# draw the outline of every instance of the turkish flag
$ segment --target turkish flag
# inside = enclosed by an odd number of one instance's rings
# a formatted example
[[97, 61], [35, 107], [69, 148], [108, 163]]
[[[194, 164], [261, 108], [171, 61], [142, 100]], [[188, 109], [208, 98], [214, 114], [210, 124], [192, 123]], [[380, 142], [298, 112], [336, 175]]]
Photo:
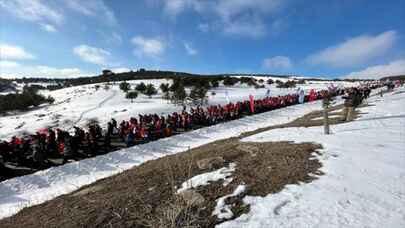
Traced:
[[48, 135], [48, 129], [47, 128], [43, 128], [39, 130], [38, 129], [38, 133], [40, 133], [42, 135]]
[[254, 111], [254, 99], [253, 95], [249, 95], [250, 103], [251, 112], [253, 115]]

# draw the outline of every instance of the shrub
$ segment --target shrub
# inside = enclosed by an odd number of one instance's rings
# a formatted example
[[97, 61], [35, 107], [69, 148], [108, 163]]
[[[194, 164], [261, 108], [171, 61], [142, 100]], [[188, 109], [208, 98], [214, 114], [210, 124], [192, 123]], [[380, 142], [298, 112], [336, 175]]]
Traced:
[[184, 88], [185, 87], [180, 84], [174, 91], [172, 97], [172, 102], [177, 103], [183, 103], [185, 98], [187, 97], [187, 94]]
[[120, 83], [119, 87], [122, 91], [126, 93], [127, 92], [129, 91], [131, 87], [130, 84], [125, 81], [124, 81]]
[[241, 77], [239, 80], [241, 84], [245, 84], [243, 83], [247, 84], [252, 83], [250, 82], [254, 81], [254, 79], [250, 77]]
[[223, 81], [224, 85], [227, 86], [232, 86], [238, 82], [239, 80], [239, 79], [231, 77], [226, 77]]
[[274, 83], [274, 80], [270, 79], [268, 79], [267, 81], [267, 85], [268, 84], [270, 85]]
[[52, 103], [55, 101], [54, 100], [51, 96], [45, 97], [43, 95], [37, 94], [37, 91], [30, 89], [26, 89], [20, 94], [14, 94], [0, 95], [0, 112], [4, 112], [18, 110], [25, 110], [32, 106], [36, 107], [44, 103]]
[[133, 100], [137, 98], [138, 94], [139, 93], [135, 91], [131, 91], [126, 93], [126, 97], [127, 99], [131, 99], [131, 103], [133, 103]]
[[157, 94], [157, 91], [153, 84], [148, 84], [146, 87], [145, 91], [144, 89], [144, 94], [150, 97], [148, 98], [151, 98], [151, 96]]
[[167, 83], [162, 83], [160, 86], [160, 90], [164, 93], [170, 92], [169, 91], [169, 84]]
[[190, 92], [190, 97], [194, 103], [204, 104], [204, 103], [206, 99], [206, 95], [208, 91], [206, 88], [202, 87], [193, 87], [193, 88]]
[[46, 86], [46, 89], [51, 91], [60, 89], [64, 88], [64, 86], [60, 84], [56, 84], [54, 85], [50, 85]]
[[265, 86], [263, 85], [259, 85], [257, 84], [253, 87], [255, 87], [255, 89], [265, 88]]
[[277, 86], [277, 88], [295, 88], [296, 86], [296, 82], [292, 80], [290, 80], [284, 83], [280, 81], [277, 82], [276, 80]]
[[142, 81], [141, 83], [136, 85], [135, 89], [140, 92], [144, 92], [146, 90], [146, 86]]
[[12, 83], [5, 80], [4, 82], [2, 81], [0, 81], [0, 92], [11, 91], [16, 91], [16, 89], [14, 85]]
[[219, 82], [215, 80], [216, 81], [212, 81], [211, 84], [212, 87], [215, 88], [219, 87]]

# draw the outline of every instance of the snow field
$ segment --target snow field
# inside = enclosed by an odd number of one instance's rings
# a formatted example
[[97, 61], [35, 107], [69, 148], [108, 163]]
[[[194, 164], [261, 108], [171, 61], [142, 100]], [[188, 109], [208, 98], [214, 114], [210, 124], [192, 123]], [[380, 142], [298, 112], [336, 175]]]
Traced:
[[200, 129], [171, 137], [121, 150], [104, 155], [79, 161], [37, 172], [33, 174], [10, 179], [0, 183], [0, 218], [8, 217], [16, 213], [25, 207], [39, 204], [63, 194], [67, 194], [76, 190], [83, 186], [88, 185], [100, 179], [114, 175], [150, 160], [156, 159], [168, 155], [185, 151], [189, 148], [193, 148], [218, 140], [237, 136], [246, 131], [251, 131], [268, 126], [286, 123], [307, 113], [321, 108], [321, 101], [292, 106], [220, 124], [213, 126]]
[[263, 142], [274, 141], [313, 142], [323, 144], [322, 154], [317, 156], [323, 164], [322, 170], [325, 174], [309, 184], [295, 185], [290, 185], [280, 192], [263, 197], [246, 196], [243, 202], [250, 205], [250, 212], [241, 216], [237, 219], [221, 224], [217, 227], [360, 227], [405, 227], [405, 102], [405, 88], [401, 88], [382, 97], [371, 97], [369, 103], [373, 105], [361, 109], [362, 115], [358, 120], [344, 124], [331, 126], [332, 135], [324, 135], [322, 127], [276, 129], [245, 138], [244, 141]]

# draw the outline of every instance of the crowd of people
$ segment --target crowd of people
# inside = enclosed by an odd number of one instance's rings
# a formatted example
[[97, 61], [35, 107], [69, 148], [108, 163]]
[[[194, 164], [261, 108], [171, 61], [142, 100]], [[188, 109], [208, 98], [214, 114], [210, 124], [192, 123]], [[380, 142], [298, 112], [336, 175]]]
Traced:
[[128, 120], [124, 120], [119, 123], [114, 119], [108, 122], [105, 130], [98, 123], [93, 123], [89, 125], [87, 130], [75, 126], [71, 132], [60, 129], [40, 129], [36, 134], [23, 137], [14, 136], [10, 141], [6, 141], [0, 142], [0, 154], [2, 158], [2, 162], [12, 162], [20, 166], [28, 167], [36, 169], [43, 169], [55, 165], [51, 162], [52, 158], [62, 158], [64, 164], [70, 160], [77, 160], [109, 152], [118, 149], [115, 145], [112, 145], [112, 140], [118, 141], [122, 144], [128, 147], [139, 144], [178, 134], [182, 132], [240, 118], [244, 116], [268, 111], [300, 103], [322, 99], [333, 96], [342, 95], [346, 92], [348, 95], [354, 92], [364, 94], [364, 98], [368, 97], [372, 89], [380, 86], [376, 84], [365, 89], [352, 88], [348, 90], [335, 88], [333, 89], [317, 91], [313, 90], [307, 95], [300, 97], [300, 93], [291, 94], [283, 96], [267, 97], [262, 99], [250, 100], [222, 105], [215, 105], [207, 107], [198, 106], [188, 110], [185, 106], [181, 112], [175, 112], [165, 116], [156, 114], [152, 114], [138, 115], [138, 117], [132, 117]]

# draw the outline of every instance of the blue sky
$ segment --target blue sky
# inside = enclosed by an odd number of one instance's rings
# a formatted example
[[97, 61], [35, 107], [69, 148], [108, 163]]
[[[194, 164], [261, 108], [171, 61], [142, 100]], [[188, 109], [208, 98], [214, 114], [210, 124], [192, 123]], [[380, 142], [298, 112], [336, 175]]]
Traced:
[[405, 74], [405, 1], [399, 0], [378, 1], [374, 0], [316, 0], [312, 1], [294, 0], [118, 0], [0, 0], [0, 15], [1, 19], [0, 38], [0, 76], [7, 77], [37, 76], [54, 77], [71, 77], [83, 75], [94, 75], [106, 68], [119, 72], [139, 68], [184, 71], [196, 73], [253, 73], [292, 74], [309, 76], [373, 78], [394, 74]]

